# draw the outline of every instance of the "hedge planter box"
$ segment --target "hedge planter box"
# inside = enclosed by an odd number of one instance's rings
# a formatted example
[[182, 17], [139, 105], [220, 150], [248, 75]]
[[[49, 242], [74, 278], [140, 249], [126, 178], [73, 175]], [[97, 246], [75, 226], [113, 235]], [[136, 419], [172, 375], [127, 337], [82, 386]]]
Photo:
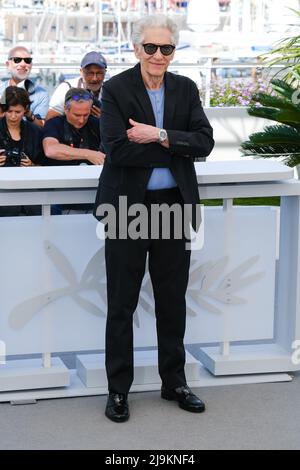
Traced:
[[242, 142], [248, 139], [248, 136], [252, 133], [262, 131], [264, 127], [270, 123], [270, 121], [248, 115], [247, 107], [213, 107], [209, 108], [205, 108], [205, 112], [214, 130], [215, 147], [208, 160], [231, 160], [240, 159], [241, 153], [239, 149]]

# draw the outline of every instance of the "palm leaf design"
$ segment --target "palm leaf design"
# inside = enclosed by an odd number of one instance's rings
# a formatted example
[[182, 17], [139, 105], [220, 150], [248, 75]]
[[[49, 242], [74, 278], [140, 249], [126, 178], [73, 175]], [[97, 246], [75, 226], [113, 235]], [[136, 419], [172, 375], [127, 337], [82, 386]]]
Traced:
[[[71, 263], [58, 247], [47, 241], [45, 247], [47, 254], [57, 270], [64, 278], [67, 284], [63, 287], [49, 291], [23, 301], [14, 307], [10, 313], [9, 320], [10, 327], [16, 330], [23, 328], [47, 305], [68, 296], [87, 313], [100, 317], [106, 317], [104, 309], [82, 296], [82, 291], [94, 290], [98, 292], [104, 304], [106, 303], [106, 291], [104, 269], [103, 249], [98, 250], [89, 261], [79, 281], [77, 277], [76, 272]], [[193, 317], [197, 316], [199, 307], [206, 311], [216, 314], [222, 314], [221, 308], [217, 305], [212, 304], [210, 300], [225, 304], [242, 304], [248, 301], [232, 294], [243, 287], [253, 283], [260, 279], [264, 273], [260, 272], [244, 277], [243, 276], [258, 260], [258, 255], [245, 261], [226, 275], [225, 270], [229, 259], [226, 255], [215, 261], [211, 260], [206, 262], [192, 261], [191, 268], [190, 285], [188, 289], [189, 297], [187, 301], [187, 314]], [[140, 327], [140, 313], [154, 315], [154, 303], [150, 291], [151, 283], [149, 273], [145, 278], [142, 286], [139, 307], [134, 316], [135, 326]], [[231, 280], [230, 287], [228, 283], [229, 276]]]

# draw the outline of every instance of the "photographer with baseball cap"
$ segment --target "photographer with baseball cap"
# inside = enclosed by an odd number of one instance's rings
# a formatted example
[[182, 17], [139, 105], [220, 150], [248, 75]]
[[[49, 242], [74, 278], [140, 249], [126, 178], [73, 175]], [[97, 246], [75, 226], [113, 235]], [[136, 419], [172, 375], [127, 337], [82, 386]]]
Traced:
[[86, 53], [81, 62], [80, 76], [60, 84], [55, 90], [51, 98], [49, 106], [49, 110], [46, 117], [47, 120], [64, 114], [64, 101], [67, 91], [71, 88], [82, 88], [88, 90], [91, 94], [93, 98], [93, 102], [91, 110], [91, 115], [99, 119], [101, 113], [100, 106], [100, 95], [101, 89], [105, 76], [107, 68], [107, 62], [101, 53], [96, 51]]

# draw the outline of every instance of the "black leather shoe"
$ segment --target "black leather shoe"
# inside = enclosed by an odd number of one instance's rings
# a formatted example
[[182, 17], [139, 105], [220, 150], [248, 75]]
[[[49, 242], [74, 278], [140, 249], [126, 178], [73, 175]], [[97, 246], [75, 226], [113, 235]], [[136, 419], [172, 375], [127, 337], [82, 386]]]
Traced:
[[205, 412], [205, 405], [203, 401], [198, 398], [195, 394], [193, 394], [189, 387], [186, 385], [171, 390], [166, 388], [162, 385], [161, 392], [161, 398], [168, 400], [175, 400], [179, 403], [179, 407], [187, 411], [198, 413]]
[[118, 393], [109, 393], [105, 411], [105, 415], [111, 420], [115, 422], [124, 422], [128, 420], [130, 415], [129, 412], [129, 408], [126, 394]]

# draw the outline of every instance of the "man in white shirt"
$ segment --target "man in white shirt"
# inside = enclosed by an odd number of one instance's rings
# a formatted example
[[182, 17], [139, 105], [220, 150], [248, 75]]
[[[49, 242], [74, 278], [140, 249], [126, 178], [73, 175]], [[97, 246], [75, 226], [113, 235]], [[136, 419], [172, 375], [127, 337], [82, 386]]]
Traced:
[[50, 100], [49, 109], [45, 120], [47, 120], [64, 114], [64, 103], [66, 94], [70, 88], [83, 88], [90, 91], [94, 98], [93, 107], [92, 105], [91, 113], [94, 117], [99, 118], [101, 113], [99, 100], [101, 88], [105, 77], [107, 67], [107, 63], [104, 57], [99, 52], [91, 51], [84, 56], [81, 62], [80, 76], [60, 84], [55, 90]]

